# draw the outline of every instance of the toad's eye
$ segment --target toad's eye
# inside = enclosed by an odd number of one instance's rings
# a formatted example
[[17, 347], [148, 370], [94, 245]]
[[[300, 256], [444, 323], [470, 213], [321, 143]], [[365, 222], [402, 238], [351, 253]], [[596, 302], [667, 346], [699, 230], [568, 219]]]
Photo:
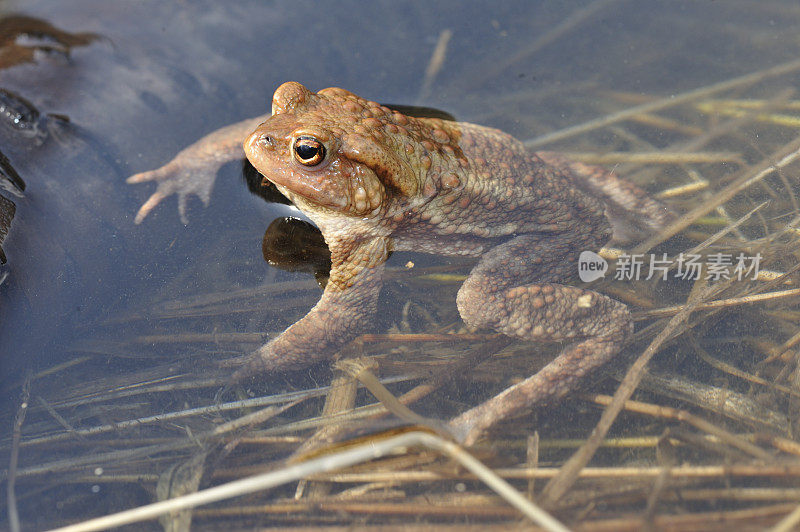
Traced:
[[318, 165], [324, 160], [326, 152], [324, 145], [312, 136], [300, 136], [293, 142], [293, 151], [295, 159], [300, 163], [306, 166], [314, 166]]

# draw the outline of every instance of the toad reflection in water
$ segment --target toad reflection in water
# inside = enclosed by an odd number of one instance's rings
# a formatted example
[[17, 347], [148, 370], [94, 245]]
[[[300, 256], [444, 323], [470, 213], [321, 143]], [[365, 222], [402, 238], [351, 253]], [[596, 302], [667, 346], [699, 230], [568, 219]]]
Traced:
[[518, 140], [500, 131], [468, 123], [409, 116], [335, 87], [313, 93], [297, 82], [281, 84], [272, 98], [272, 115], [248, 120], [214, 132], [182, 151], [163, 168], [129, 177], [129, 183], [156, 181], [159, 187], [137, 213], [138, 222], [167, 195], [178, 193], [182, 218], [187, 195], [194, 192], [207, 202], [217, 169], [225, 162], [240, 157], [243, 150], [255, 168], [319, 227], [331, 252], [331, 276], [321, 298], [308, 314], [248, 357], [233, 379], [261, 373], [299, 369], [332, 355], [367, 328], [375, 312], [385, 261], [392, 250], [476, 257], [480, 259], [460, 289], [455, 302], [464, 321], [471, 329], [491, 329], [516, 338], [541, 341], [574, 341], [539, 372], [448, 422], [450, 431], [468, 445], [499, 420], [536, 404], [558, 399], [577, 386], [581, 379], [615, 356], [634, 327], [626, 305], [591, 290], [560, 284], [575, 274], [581, 250], [597, 250], [612, 237], [612, 219], [606, 212], [632, 212], [651, 230], [667, 221], [667, 211], [637, 188], [599, 168], [571, 162], [551, 153], [529, 153]]

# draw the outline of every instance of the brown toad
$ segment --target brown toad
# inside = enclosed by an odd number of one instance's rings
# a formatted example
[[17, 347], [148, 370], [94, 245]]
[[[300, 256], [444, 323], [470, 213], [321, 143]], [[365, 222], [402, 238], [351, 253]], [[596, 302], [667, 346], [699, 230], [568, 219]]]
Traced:
[[539, 372], [450, 421], [449, 427], [460, 440], [471, 443], [495, 422], [534, 404], [559, 398], [575, 387], [582, 378], [615, 356], [633, 327], [626, 305], [591, 290], [560, 284], [576, 273], [579, 252], [598, 249], [612, 237], [612, 226], [606, 211], [637, 213], [650, 228], [662, 225], [667, 212], [638, 189], [600, 169], [566, 161], [553, 153], [529, 153], [520, 142], [500, 131], [476, 125], [433, 118], [412, 118], [336, 87], [313, 93], [294, 81], [278, 87], [272, 100], [272, 115], [242, 122], [214, 133], [185, 150], [163, 168], [131, 177], [128, 182], [159, 181], [159, 188], [137, 213], [138, 222], [164, 197], [178, 191], [182, 217], [187, 193], [198, 193], [206, 202], [217, 169], [223, 162], [241, 156], [241, 139], [249, 161], [319, 227], [330, 249], [332, 261], [330, 279], [319, 302], [308, 314], [250, 356], [247, 364], [236, 372], [236, 379], [259, 372], [302, 368], [333, 354], [365, 330], [376, 310], [385, 259], [393, 249], [480, 258], [457, 294], [457, 307], [465, 323], [472, 329], [486, 328], [526, 340], [575, 341]]

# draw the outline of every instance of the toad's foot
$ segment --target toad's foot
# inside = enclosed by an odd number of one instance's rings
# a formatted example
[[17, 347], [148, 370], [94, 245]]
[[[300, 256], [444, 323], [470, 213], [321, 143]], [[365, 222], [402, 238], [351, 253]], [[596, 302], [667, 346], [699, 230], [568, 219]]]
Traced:
[[[463, 319], [471, 328], [492, 328], [506, 335], [528, 340], [545, 341], [577, 340], [536, 374], [504, 391], [495, 397], [451, 420], [449, 426], [458, 439], [468, 445], [474, 443], [486, 430], [499, 421], [536, 405], [557, 400], [576, 388], [584, 378], [616, 355], [633, 329], [629, 311], [625, 305], [601, 294], [585, 289], [560, 284], [551, 281], [564, 277], [573, 268], [578, 269], [573, 251], [582, 249], [585, 243], [575, 241], [575, 236], [559, 236], [523, 235], [493, 249], [486, 254], [459, 291], [458, 306]], [[539, 278], [542, 282], [513, 286], [515, 282]]]
[[157, 183], [156, 190], [139, 209], [135, 218], [135, 223], [139, 224], [163, 199], [177, 193], [180, 218], [183, 223], [187, 224], [186, 207], [188, 197], [193, 194], [199, 197], [204, 205], [208, 205], [212, 188], [219, 168], [225, 163], [243, 157], [242, 141], [267, 116], [262, 116], [243, 121], [220, 129], [204, 137], [178, 153], [175, 158], [165, 165], [155, 170], [135, 174], [127, 179], [127, 183], [135, 184], [153, 181]]
[[[472, 445], [495, 423], [527, 409], [532, 405], [539, 405], [557, 400], [571, 391], [588, 375], [595, 369], [613, 359], [620, 349], [631, 328], [624, 326], [613, 334], [591, 338], [568, 347], [536, 374], [508, 388], [496, 396], [454, 418], [448, 423], [448, 427], [457, 440], [467, 445]], [[622, 323], [629, 322], [629, 314], [618, 309], [614, 317]], [[603, 298], [609, 302], [616, 303], [608, 298]]]
[[202, 161], [192, 160], [182, 160], [177, 157], [161, 168], [151, 171], [136, 174], [128, 178], [126, 182], [132, 184], [154, 181], [158, 183], [156, 190], [140, 207], [135, 217], [135, 223], [139, 224], [163, 199], [175, 193], [178, 193], [178, 209], [182, 223], [187, 224], [186, 207], [189, 195], [194, 194], [200, 198], [204, 205], [208, 206], [210, 195], [219, 165], [204, 165]]

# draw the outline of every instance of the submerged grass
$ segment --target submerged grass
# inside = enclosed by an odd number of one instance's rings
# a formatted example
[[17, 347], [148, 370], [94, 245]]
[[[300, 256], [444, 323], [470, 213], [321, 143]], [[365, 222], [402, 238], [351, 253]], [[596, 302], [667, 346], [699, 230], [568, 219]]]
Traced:
[[[215, 357], [245, 353], [263, 342], [262, 334], [238, 332], [242, 327], [208, 331], [205, 320], [224, 324], [233, 315], [249, 314], [249, 323], [271, 323], [277, 332], [303, 314], [320, 293], [314, 281], [273, 284], [259, 289], [234, 289], [157, 301], [108, 323], [109, 339], [118, 324], [139, 324], [141, 336], [80, 344], [75, 361], [30, 377], [31, 400], [20, 410], [18, 427], [0, 445], [12, 466], [3, 471], [9, 505], [24, 520], [35, 510], [38, 526], [54, 526], [185, 494], [260, 473], [298, 471], [298, 464], [327, 464], [264, 490], [237, 493], [238, 498], [193, 511], [194, 530], [261, 525], [335, 527], [348, 524], [446, 529], [453, 520], [485, 530], [503, 529], [523, 516], [507, 502], [517, 495], [496, 492], [495, 475], [572, 527], [596, 529], [775, 527], [785, 531], [799, 520], [800, 444], [796, 424], [800, 395], [797, 346], [800, 342], [800, 246], [798, 102], [792, 93], [798, 60], [667, 98], [655, 98], [529, 142], [550, 149], [596, 145], [596, 153], [579, 156], [609, 164], [667, 202], [681, 216], [661, 233], [609, 252], [618, 262], [625, 253], [654, 253], [674, 260], [681, 255], [760, 254], [762, 275], [741, 280], [702, 273], [697, 280], [661, 279], [598, 282], [596, 288], [632, 305], [638, 328], [621, 359], [619, 379], [587, 384], [587, 392], [504, 424], [469, 451], [494, 474], [466, 471], [449, 456], [419, 445], [448, 418], [535, 371], [558, 348], [508, 342], [496, 335], [464, 333], [453, 303], [462, 266], [391, 268], [387, 290], [399, 309], [383, 320], [384, 332], [361, 337], [346, 348], [336, 369], [322, 368], [240, 389], [241, 398], [224, 402], [214, 396], [230, 371], [215, 364]], [[417, 432], [421, 426], [426, 432], [358, 466], [335, 457], [358, 455], [367, 458], [376, 444]], [[264, 301], [279, 293], [288, 300], [281, 308], [264, 309]], [[44, 494], [61, 502], [60, 508], [44, 509], [35, 501]], [[600, 93], [610, 108], [631, 95]], [[172, 527], [187, 527], [187, 513], [172, 513]], [[108, 366], [98, 372], [97, 357], [106, 357]], [[595, 141], [611, 136], [618, 145]]]

